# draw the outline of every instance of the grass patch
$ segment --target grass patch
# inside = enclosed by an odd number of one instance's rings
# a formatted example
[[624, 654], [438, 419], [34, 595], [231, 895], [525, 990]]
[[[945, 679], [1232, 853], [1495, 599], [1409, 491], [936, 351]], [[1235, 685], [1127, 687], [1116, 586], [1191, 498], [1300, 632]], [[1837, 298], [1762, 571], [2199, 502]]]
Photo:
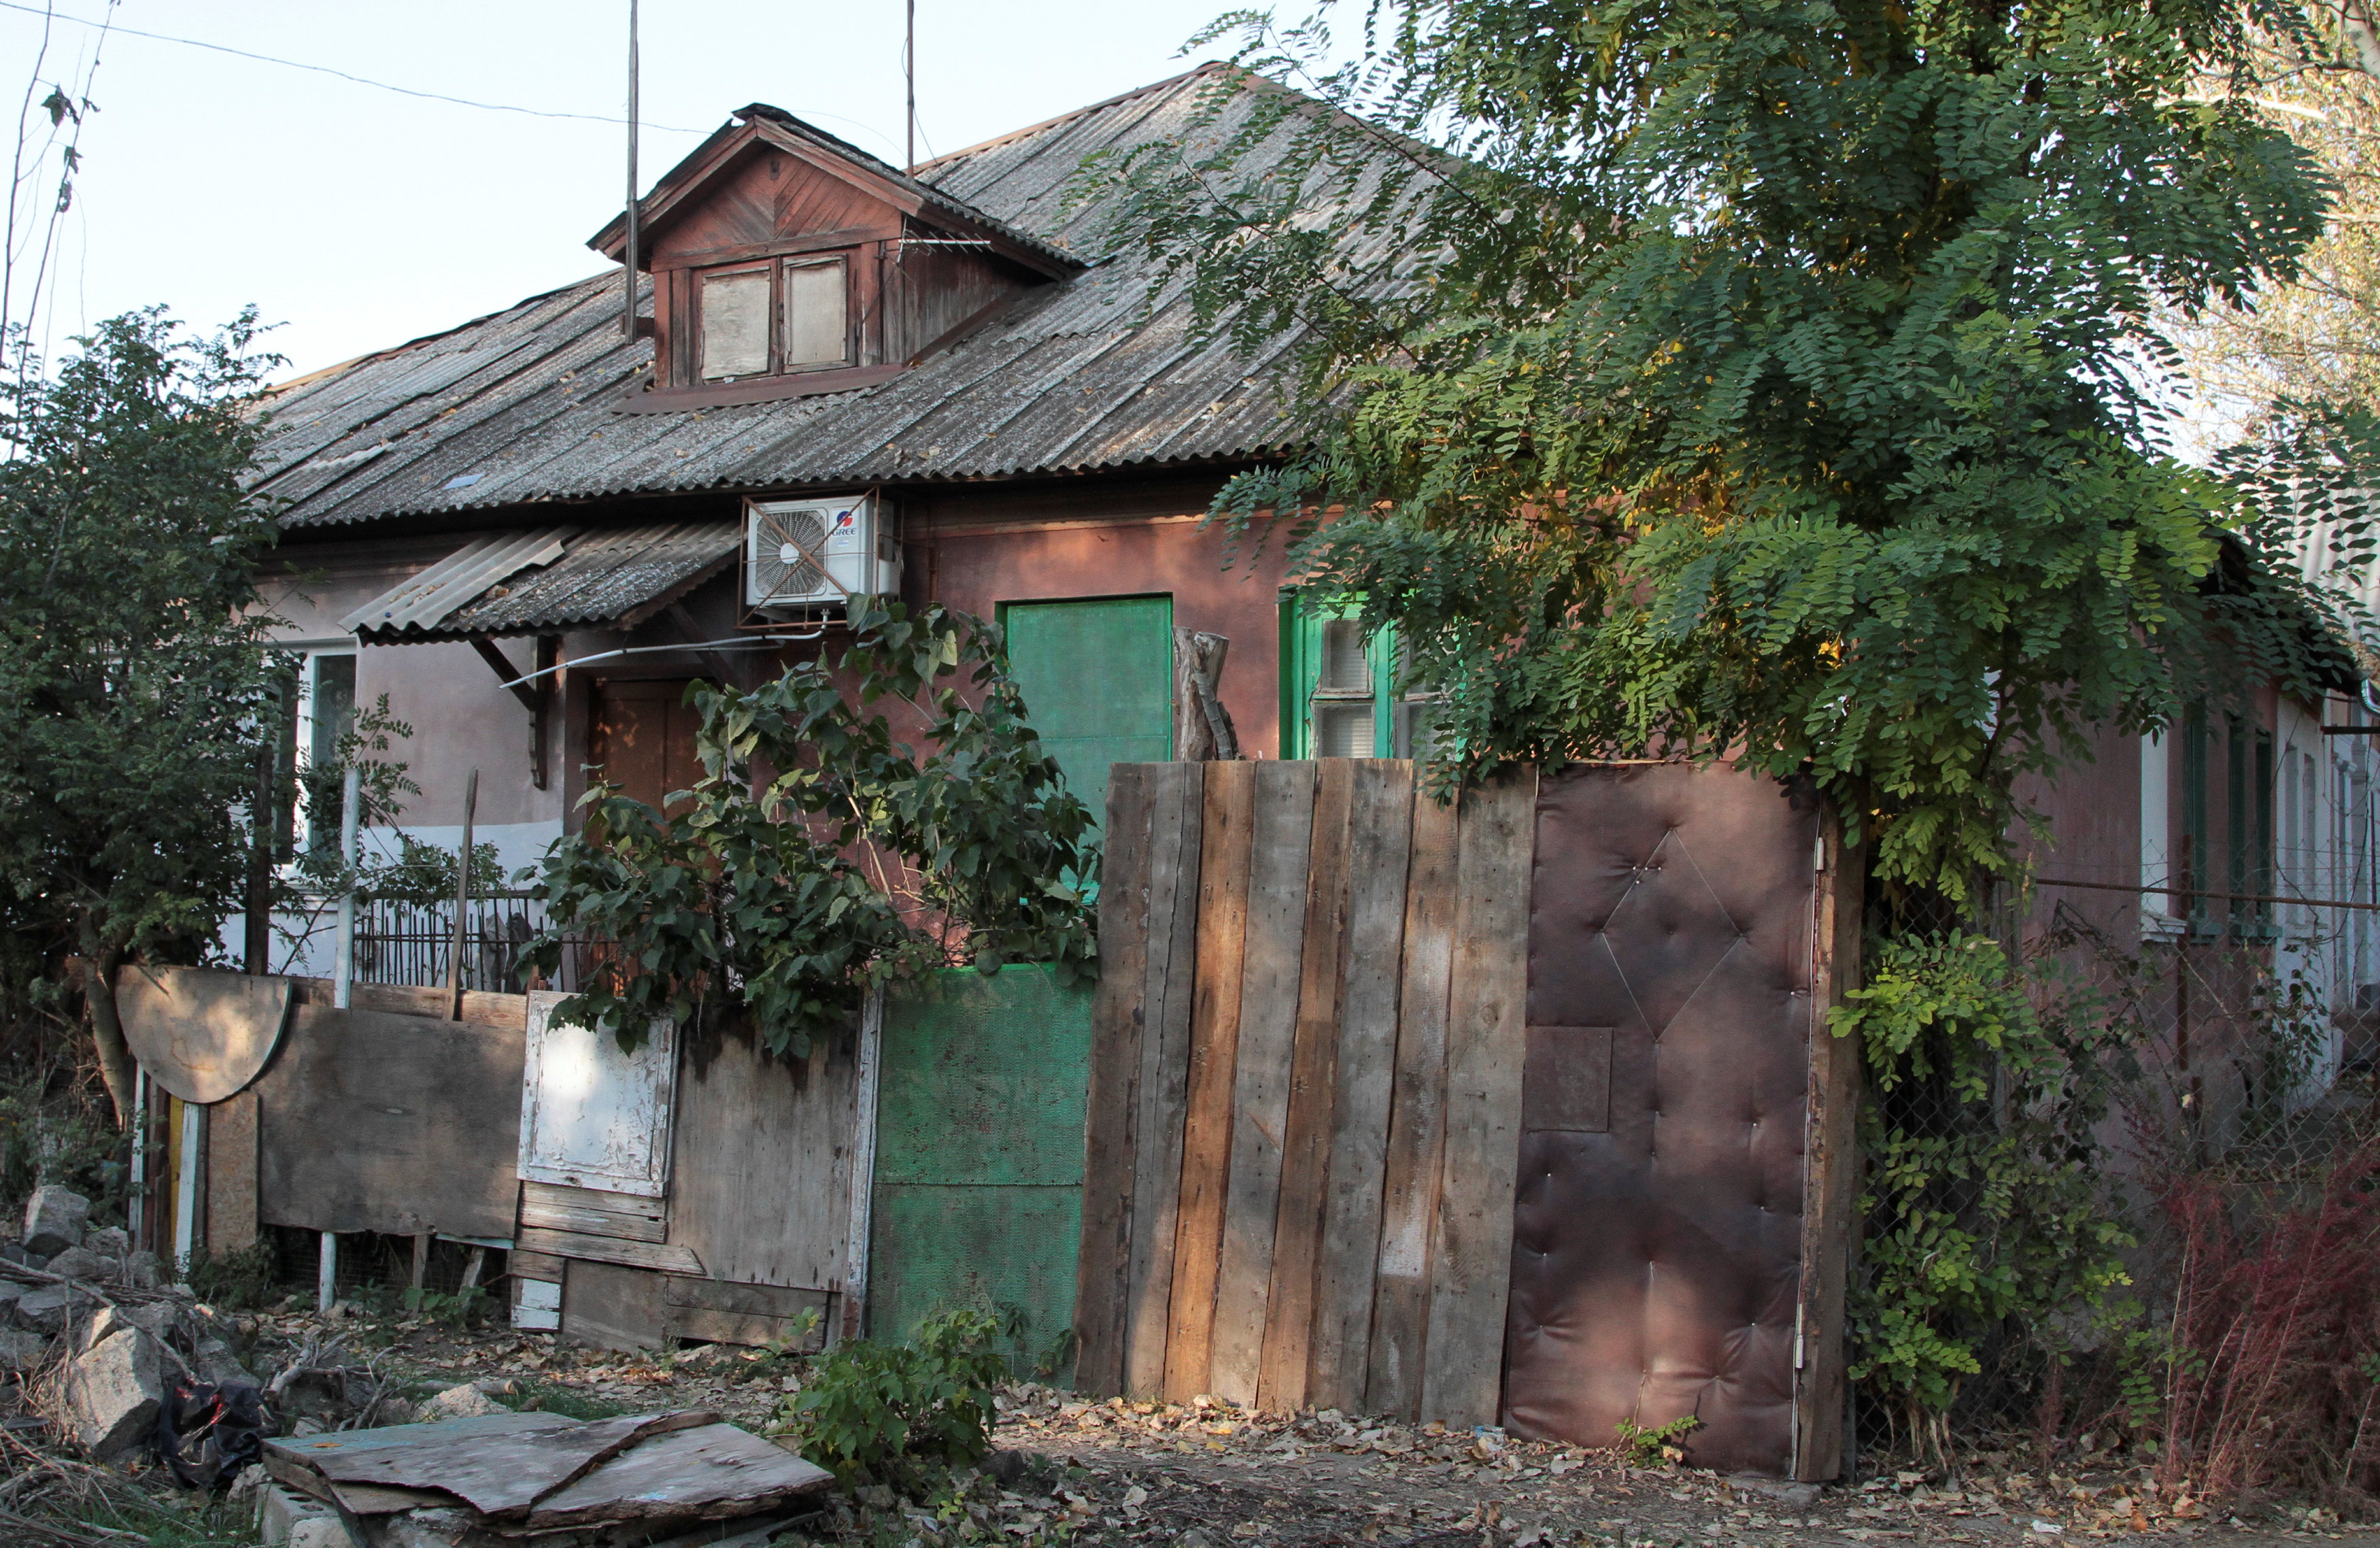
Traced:
[[98, 1544], [138, 1541], [157, 1548], [258, 1548], [261, 1542], [251, 1507], [198, 1494], [150, 1491], [128, 1479], [115, 1486], [89, 1491], [79, 1500], [53, 1494], [26, 1503], [13, 1521], [0, 1514], [0, 1540], [55, 1544]]
[[518, 1393], [491, 1395], [493, 1401], [516, 1411], [545, 1411], [581, 1420], [591, 1420], [616, 1417], [636, 1411], [626, 1406], [590, 1396], [568, 1387], [543, 1381], [526, 1383]]

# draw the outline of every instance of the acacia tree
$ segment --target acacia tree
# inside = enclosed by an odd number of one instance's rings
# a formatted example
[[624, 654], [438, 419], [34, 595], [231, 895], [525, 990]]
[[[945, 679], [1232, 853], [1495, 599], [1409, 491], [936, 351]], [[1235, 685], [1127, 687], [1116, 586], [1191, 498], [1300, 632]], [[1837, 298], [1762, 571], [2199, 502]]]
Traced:
[[1309, 452], [1232, 482], [1218, 509], [1293, 546], [1297, 579], [1361, 599], [1445, 699], [1441, 772], [1459, 779], [1498, 761], [1723, 750], [1760, 770], [1812, 775], [1873, 840], [1871, 871], [1888, 884], [1956, 901], [2009, 871], [2019, 778], [2056, 771], [2096, 727], [2144, 730], [2173, 713], [2213, 616], [2287, 672], [2312, 670], [2294, 632], [2216, 581], [2222, 532], [2253, 517], [2252, 492], [2171, 457], [2163, 439], [2177, 357], [2156, 320], [2232, 304], [2256, 283], [2286, 278], [2321, 227], [2325, 195], [2305, 154], [2255, 111], [2249, 26], [2225, 0], [2060, 0], [2028, 7], [1925, 0], [1373, 0], [1358, 60], [1329, 72], [1324, 30], [1241, 15], [1243, 65], [1296, 82], [1345, 114], [1321, 111], [1248, 75], [1218, 76], [1191, 133], [1094, 163], [1083, 176], [1115, 201], [1114, 240], [1142, 248], [1243, 346], [1301, 331]]
[[270, 615], [253, 606], [253, 566], [276, 537], [273, 518], [242, 494], [261, 434], [250, 403], [274, 358], [255, 353], [252, 311], [210, 340], [189, 339], [153, 308], [103, 322], [52, 375], [23, 372], [0, 395], [0, 904], [8, 928], [51, 983], [78, 993], [119, 1126], [132, 1121], [132, 1067], [115, 1006], [117, 974], [136, 957], [185, 961], [203, 952], [243, 897], [255, 827], [247, 818], [261, 754], [276, 732], [280, 674], [264, 645]]

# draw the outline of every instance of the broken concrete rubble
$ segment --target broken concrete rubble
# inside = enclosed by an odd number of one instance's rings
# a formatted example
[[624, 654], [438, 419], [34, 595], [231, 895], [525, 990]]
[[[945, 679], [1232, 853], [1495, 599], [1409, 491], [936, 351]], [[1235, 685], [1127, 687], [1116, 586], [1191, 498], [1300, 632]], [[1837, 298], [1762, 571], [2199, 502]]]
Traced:
[[22, 1240], [27, 1251], [45, 1258], [82, 1244], [91, 1207], [88, 1199], [63, 1187], [52, 1185], [36, 1188], [28, 1201]]
[[56, 1378], [55, 1409], [61, 1413], [75, 1442], [98, 1461], [114, 1461], [148, 1439], [164, 1396], [164, 1361], [158, 1341], [136, 1327], [124, 1326], [61, 1366]]

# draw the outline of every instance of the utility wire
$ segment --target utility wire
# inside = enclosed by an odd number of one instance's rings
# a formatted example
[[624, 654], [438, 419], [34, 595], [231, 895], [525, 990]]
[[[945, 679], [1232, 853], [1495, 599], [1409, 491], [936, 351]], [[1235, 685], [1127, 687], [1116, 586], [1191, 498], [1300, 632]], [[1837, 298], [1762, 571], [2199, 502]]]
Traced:
[[[344, 80], [415, 98], [492, 111], [499, 111], [527, 116], [616, 125], [624, 121], [599, 115], [550, 111], [474, 100], [404, 87], [355, 75], [335, 68], [271, 56], [193, 39], [156, 33], [116, 25], [111, 29], [116, 33], [193, 47], [251, 60], [331, 76]], [[103, 28], [105, 24], [8, 0], [0, 0], [0, 8], [91, 28]], [[712, 131], [647, 123], [641, 127], [685, 134], [707, 134]]]

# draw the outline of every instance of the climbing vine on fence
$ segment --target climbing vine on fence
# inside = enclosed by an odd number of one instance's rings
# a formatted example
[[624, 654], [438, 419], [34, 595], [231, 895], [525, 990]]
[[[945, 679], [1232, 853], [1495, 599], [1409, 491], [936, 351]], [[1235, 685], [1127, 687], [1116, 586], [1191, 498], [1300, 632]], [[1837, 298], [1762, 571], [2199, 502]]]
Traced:
[[[902, 604], [859, 596], [851, 603], [852, 647], [837, 662], [802, 661], [752, 691], [700, 681], [689, 689], [704, 774], [663, 813], [605, 785], [588, 793], [584, 830], [555, 846], [535, 888], [553, 921], [525, 954], [531, 966], [553, 973], [572, 934], [601, 941], [602, 967], [559, 1011], [635, 1044], [653, 1018], [749, 1028], [771, 1052], [807, 1057], [814, 1038], [849, 1027], [869, 985], [930, 967], [1049, 961], [1067, 981], [1089, 971], [1096, 953], [1087, 896], [1098, 871], [1091, 811], [1070, 791], [1029, 725], [1021, 693], [1001, 666], [998, 630], [965, 615], [931, 604], [913, 618]], [[915, 745], [896, 734], [893, 713], [914, 726]]]

